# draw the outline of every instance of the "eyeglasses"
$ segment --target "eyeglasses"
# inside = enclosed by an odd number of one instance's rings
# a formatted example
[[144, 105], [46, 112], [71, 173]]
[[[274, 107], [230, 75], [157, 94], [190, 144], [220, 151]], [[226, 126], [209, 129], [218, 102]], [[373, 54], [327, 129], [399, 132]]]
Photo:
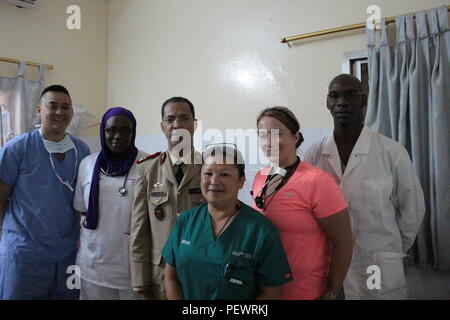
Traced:
[[112, 128], [106, 128], [105, 131], [108, 135], [112, 135], [113, 136], [119, 133], [122, 135], [130, 135], [132, 133], [132, 129], [128, 128], [124, 128], [119, 130], [120, 129]]
[[182, 114], [184, 115], [176, 116], [168, 116], [164, 118], [163, 117], [163, 122], [167, 124], [171, 124], [175, 122], [175, 120], [177, 120], [181, 123], [186, 123], [191, 121], [195, 121], [197, 119], [194, 119], [190, 116], [192, 115]]
[[355, 91], [347, 91], [340, 93], [336, 92], [332, 92], [327, 95], [327, 98], [334, 102], [334, 103], [338, 101], [340, 97], [342, 97], [347, 100], [352, 101], [356, 101], [357, 98], [364, 95], [364, 93]]
[[[204, 147], [203, 154], [203, 158], [204, 160], [210, 156], [214, 156], [218, 154], [222, 154], [230, 157], [230, 159], [233, 159], [233, 163], [239, 166], [240, 165], [245, 163], [244, 159], [241, 154], [237, 148], [237, 145], [233, 143], [216, 143], [212, 144], [208, 144]], [[242, 170], [244, 170], [243, 168], [242, 166]], [[230, 162], [225, 162], [228, 163]]]
[[213, 148], [225, 148], [230, 147], [237, 151], [237, 145], [233, 143], [215, 143], [211, 144], [207, 144], [204, 148], [205, 153], [206, 151], [207, 150]]

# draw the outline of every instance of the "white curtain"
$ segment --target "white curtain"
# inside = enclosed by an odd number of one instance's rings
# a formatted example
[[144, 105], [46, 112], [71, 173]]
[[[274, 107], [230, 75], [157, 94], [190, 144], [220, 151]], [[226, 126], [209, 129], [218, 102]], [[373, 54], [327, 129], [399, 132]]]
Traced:
[[396, 16], [396, 45], [390, 46], [388, 42], [388, 31], [384, 21], [381, 22], [381, 34], [380, 45], [376, 46], [376, 30], [368, 30], [369, 76], [369, 98], [365, 123], [374, 130], [399, 142], [408, 150], [423, 187], [426, 204], [426, 214], [415, 244], [410, 252], [421, 266], [431, 266], [445, 270], [450, 270], [450, 100], [450, 37], [447, 6], [415, 14], [415, 20], [412, 15]]
[[37, 124], [37, 116], [34, 110], [44, 86], [44, 79], [45, 65], [39, 66], [40, 77], [38, 81], [29, 80], [24, 77], [26, 63], [22, 61], [19, 65], [17, 77], [13, 78], [0, 77], [0, 109], [1, 113], [0, 122], [0, 147], [9, 140], [21, 134], [34, 129], [35, 124]]

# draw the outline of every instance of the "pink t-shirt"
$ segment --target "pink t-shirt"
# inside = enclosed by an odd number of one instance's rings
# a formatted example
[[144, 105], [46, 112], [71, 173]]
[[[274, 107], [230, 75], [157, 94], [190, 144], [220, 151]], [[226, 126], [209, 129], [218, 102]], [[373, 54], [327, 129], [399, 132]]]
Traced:
[[[332, 245], [318, 224], [317, 219], [325, 218], [344, 210], [347, 206], [342, 191], [333, 179], [325, 172], [309, 164], [302, 161], [286, 184], [274, 195], [267, 199], [266, 217], [277, 227], [295, 280], [283, 286], [282, 299], [317, 299], [324, 293], [332, 254]], [[254, 197], [259, 196], [268, 175], [262, 172], [271, 172], [265, 167], [256, 174], [252, 188]], [[253, 207], [261, 213], [263, 212], [253, 203]]]

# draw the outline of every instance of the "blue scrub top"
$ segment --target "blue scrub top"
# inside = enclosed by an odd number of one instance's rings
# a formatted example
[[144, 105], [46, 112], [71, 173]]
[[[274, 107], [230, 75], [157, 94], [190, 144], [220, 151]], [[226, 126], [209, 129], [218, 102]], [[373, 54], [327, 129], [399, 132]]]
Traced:
[[162, 256], [168, 264], [176, 268], [178, 278], [181, 285], [184, 299], [190, 300], [225, 299], [256, 299], [260, 286], [279, 286], [293, 280], [288, 263], [278, 232], [268, 219], [242, 202], [240, 211], [225, 231], [216, 239], [213, 234], [210, 214], [206, 204], [183, 212], [179, 217], [162, 252]]
[[[0, 245], [0, 255], [13, 259], [31, 262], [58, 262], [72, 256], [76, 251], [76, 244], [79, 237], [79, 215], [75, 213], [72, 207], [74, 193], [66, 186], [59, 181], [51, 165], [49, 154], [44, 147], [43, 140], [39, 130], [35, 130], [9, 141], [0, 151], [0, 181], [12, 187], [11, 194], [7, 202]], [[78, 151], [78, 157], [73, 149], [65, 153], [65, 159], [60, 163], [52, 153], [55, 169], [63, 181], [72, 181], [75, 175], [74, 188], [75, 187], [79, 164], [90, 152], [88, 147], [82, 140], [70, 136]]]

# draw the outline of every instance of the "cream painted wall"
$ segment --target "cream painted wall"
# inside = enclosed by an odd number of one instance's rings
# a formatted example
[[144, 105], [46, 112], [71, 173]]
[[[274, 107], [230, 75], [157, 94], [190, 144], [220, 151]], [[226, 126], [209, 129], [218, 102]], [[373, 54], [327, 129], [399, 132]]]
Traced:
[[[331, 118], [324, 106], [324, 97], [329, 80], [341, 70], [341, 59], [344, 52], [364, 49], [366, 41], [364, 31], [355, 31], [299, 42], [291, 48], [278, 42], [282, 37], [363, 21], [368, 17], [365, 11], [373, 0], [331, 0], [311, 1], [289, 0], [226, 0], [43, 0], [38, 8], [27, 10], [0, 4], [0, 55], [54, 64], [55, 69], [46, 73], [46, 84], [62, 83], [70, 89], [75, 102], [85, 106], [99, 118], [108, 106], [125, 105], [132, 109], [140, 121], [139, 134], [159, 133], [160, 105], [168, 96], [181, 95], [190, 98], [197, 107], [198, 118], [204, 120], [204, 128], [253, 128], [256, 113], [264, 107], [274, 105], [286, 105], [293, 109], [305, 128], [331, 127]], [[450, 4], [449, 0], [378, 0], [384, 17]], [[65, 11], [69, 4], [78, 4], [82, 11], [82, 30], [69, 31], [65, 26], [67, 15]], [[16, 65], [0, 63], [0, 75], [14, 76]], [[98, 126], [84, 132], [84, 135], [98, 135]], [[27, 68], [30, 78], [37, 78], [36, 68]]]
[[[0, 56], [34, 61], [54, 65], [54, 69], [46, 72], [46, 85], [57, 83], [65, 85], [71, 93], [73, 102], [84, 106], [97, 117], [103, 114], [107, 104], [107, 0], [43, 0], [38, 7], [31, 9], [21, 9], [0, 3]], [[73, 3], [81, 7], [81, 30], [67, 30], [66, 25], [66, 8]], [[8, 63], [0, 62], [0, 76], [15, 76], [17, 65]], [[26, 75], [28, 78], [37, 79], [38, 75], [37, 68], [28, 67]], [[98, 126], [85, 131], [83, 135], [98, 135]]]
[[160, 105], [167, 98], [177, 95], [188, 97], [196, 104], [198, 118], [204, 120], [204, 128], [253, 128], [257, 112], [264, 107], [274, 105], [286, 105], [293, 109], [299, 118], [303, 127], [331, 127], [332, 121], [324, 105], [327, 86], [332, 77], [341, 72], [342, 56], [344, 52], [365, 49], [366, 40], [364, 31], [352, 31], [301, 42], [290, 48], [280, 43], [281, 37], [366, 21], [366, 8], [372, 4], [380, 5], [383, 18], [450, 4], [449, 0], [339, 0], [302, 1], [296, 0], [111, 0], [108, 5], [109, 35], [108, 97], [110, 105], [128, 105], [135, 113], [140, 121], [139, 133], [159, 133]]

